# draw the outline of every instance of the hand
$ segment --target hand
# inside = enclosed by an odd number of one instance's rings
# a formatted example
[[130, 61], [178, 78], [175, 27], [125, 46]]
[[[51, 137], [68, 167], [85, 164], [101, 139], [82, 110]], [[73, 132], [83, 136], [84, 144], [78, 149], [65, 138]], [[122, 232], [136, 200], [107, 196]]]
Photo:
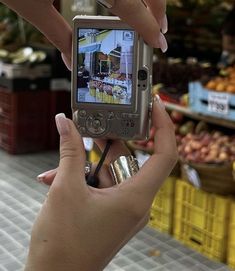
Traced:
[[[116, 0], [113, 7], [110, 11], [121, 18], [122, 20], [126, 22], [136, 30], [145, 40], [148, 44], [155, 48], [160, 48], [165, 53], [167, 49], [167, 42], [164, 36], [168, 29], [168, 25], [166, 13], [166, 0]], [[108, 2], [112, 0], [107, 0]]]
[[[140, 229], [147, 223], [149, 211], [156, 193], [163, 182], [170, 173], [177, 160], [177, 151], [173, 125], [168, 115], [159, 102], [154, 101], [152, 123], [156, 128], [156, 139], [154, 153], [137, 174], [122, 184], [102, 189], [93, 188], [86, 185], [84, 169], [85, 163], [85, 152], [81, 136], [78, 133], [72, 121], [67, 119], [60, 115], [56, 116], [57, 127], [61, 138], [59, 166], [51, 184], [48, 196], [35, 223], [33, 228], [29, 255], [25, 271], [49, 270], [54, 271], [74, 270], [91, 271], [102, 270], [123, 245]], [[128, 152], [118, 141], [107, 158], [107, 162], [116, 158], [111, 156], [122, 155]], [[99, 145], [103, 149], [104, 142], [100, 140]], [[118, 151], [118, 144], [121, 149]]]
[[[61, 51], [63, 60], [68, 68], [71, 68], [72, 31], [70, 26], [53, 6], [53, 0], [1, 0], [1, 2], [5, 4], [35, 26]], [[143, 37], [147, 43], [156, 48], [160, 48], [164, 53], [167, 49], [167, 43], [163, 33], [167, 32], [166, 2], [165, 0], [145, 0], [146, 7], [141, 0], [116, 0], [116, 3], [111, 12], [118, 16], [139, 32]]]

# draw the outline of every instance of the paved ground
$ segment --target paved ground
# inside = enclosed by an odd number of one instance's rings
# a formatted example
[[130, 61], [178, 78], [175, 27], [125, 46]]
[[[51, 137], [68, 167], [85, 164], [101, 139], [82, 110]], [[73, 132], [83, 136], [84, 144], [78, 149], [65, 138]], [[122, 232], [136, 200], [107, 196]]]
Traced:
[[[0, 150], [0, 271], [16, 271], [23, 270], [25, 259], [26, 258], [32, 224], [38, 212], [47, 192], [47, 187], [35, 181], [35, 177], [40, 173], [56, 166], [58, 161], [58, 154], [55, 152], [27, 155], [11, 156]], [[135, 271], [142, 271], [146, 270], [153, 271], [165, 271], [169, 270], [178, 271], [184, 271], [188, 270], [195, 271], [212, 271], [210, 270], [224, 271], [229, 270], [226, 266], [211, 261], [196, 252], [185, 247], [167, 235], [158, 232], [147, 227], [134, 237], [119, 253], [105, 270], [106, 271], [118, 270]]]

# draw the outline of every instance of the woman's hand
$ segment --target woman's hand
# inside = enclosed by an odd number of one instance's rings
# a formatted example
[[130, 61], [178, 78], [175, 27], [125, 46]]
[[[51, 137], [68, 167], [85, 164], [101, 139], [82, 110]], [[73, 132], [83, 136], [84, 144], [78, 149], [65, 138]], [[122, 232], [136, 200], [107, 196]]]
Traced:
[[[72, 270], [93, 271], [102, 270], [123, 245], [139, 230], [147, 223], [149, 210], [156, 193], [161, 185], [173, 168], [177, 159], [177, 150], [175, 140], [173, 124], [159, 101], [155, 101], [153, 107], [153, 115], [152, 122], [156, 129], [156, 137], [154, 153], [137, 174], [122, 184], [101, 189], [92, 188], [86, 185], [84, 168], [85, 164], [85, 152], [82, 139], [71, 120], [64, 118], [61, 114], [56, 117], [57, 125], [61, 140], [60, 147], [60, 162], [50, 188], [48, 196], [35, 223], [33, 228], [30, 249], [25, 271], [49, 270], [53, 271]], [[129, 154], [121, 142], [117, 141], [106, 160], [107, 163], [119, 156]], [[105, 143], [102, 141], [98, 143], [102, 149]], [[104, 179], [110, 179], [106, 175]]]
[[[5, 4], [10, 8], [16, 11], [20, 15], [36, 27], [61, 51], [63, 60], [68, 68], [70, 69], [71, 65], [72, 31], [70, 25], [65, 20], [59, 12], [53, 6], [53, 0], [1, 0], [1, 2]], [[147, 43], [156, 48], [160, 48], [164, 53], [167, 49], [167, 43], [163, 33], [167, 33], [166, 3], [166, 0], [145, 0], [145, 4], [140, 0], [116, 0], [114, 6], [110, 11], [121, 18], [141, 34]]]

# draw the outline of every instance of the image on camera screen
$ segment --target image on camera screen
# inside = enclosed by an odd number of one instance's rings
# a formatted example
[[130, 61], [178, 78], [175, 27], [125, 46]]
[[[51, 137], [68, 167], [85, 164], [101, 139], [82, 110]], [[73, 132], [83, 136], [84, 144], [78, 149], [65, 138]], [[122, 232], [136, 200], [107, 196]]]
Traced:
[[77, 102], [82, 103], [95, 103], [110, 104], [131, 105], [132, 101], [132, 83], [134, 44], [134, 31], [127, 30], [99, 29], [78, 29], [78, 43], [77, 92]]

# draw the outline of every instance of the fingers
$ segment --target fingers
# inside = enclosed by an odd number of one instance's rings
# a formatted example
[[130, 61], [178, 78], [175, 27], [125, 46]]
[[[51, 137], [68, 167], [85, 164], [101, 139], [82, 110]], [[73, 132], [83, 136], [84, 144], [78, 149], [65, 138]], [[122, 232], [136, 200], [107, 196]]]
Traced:
[[56, 117], [56, 121], [57, 129], [60, 135], [60, 161], [57, 173], [55, 180], [57, 179], [65, 183], [71, 183], [78, 185], [82, 188], [86, 187], [85, 178], [85, 161], [86, 157], [84, 148], [83, 141], [74, 124], [71, 120], [67, 119], [64, 114], [57, 114]]
[[61, 56], [64, 63], [68, 69], [69, 70], [71, 71], [71, 57], [70, 53], [67, 55], [63, 53], [62, 52]]
[[140, 170], [133, 178], [133, 182], [127, 182], [130, 188], [140, 192], [144, 199], [148, 199], [150, 205], [155, 194], [160, 187], [162, 183], [168, 176], [172, 170], [178, 158], [177, 151], [174, 128], [173, 124], [162, 103], [160, 100], [153, 102], [153, 107], [152, 120], [153, 124], [156, 129], [154, 153], [150, 158], [143, 166]]
[[[163, 12], [165, 9], [163, 0], [161, 0], [159, 5], [153, 2], [159, 2], [159, 1], [153, 0], [148, 2], [149, 9], [145, 6], [142, 1], [130, 0], [116, 0], [114, 7], [110, 10], [117, 15], [123, 20], [136, 30], [144, 39], [148, 44], [156, 48], [160, 48], [164, 53], [167, 49], [167, 42], [164, 36], [160, 31], [161, 27], [159, 21], [156, 20], [156, 17], [159, 18], [161, 17], [161, 21], [163, 20], [162, 17]], [[154, 9], [154, 12], [149, 12], [150, 7]], [[156, 10], [156, 8], [160, 8], [160, 11]]]
[[52, 184], [57, 173], [57, 168], [55, 169], [53, 169], [45, 172], [37, 176], [37, 179], [38, 181], [50, 186]]
[[[72, 32], [71, 28], [67, 22], [53, 6], [49, 6], [47, 12], [43, 14], [43, 21], [41, 16], [35, 16], [37, 17], [31, 19], [33, 24], [58, 48], [62, 54], [64, 62], [69, 69], [71, 69], [71, 62], [72, 40]], [[36, 18], [41, 17], [38, 19]]]
[[[116, 184], [115, 183], [109, 171], [109, 169], [107, 165], [103, 165], [98, 175], [99, 180], [100, 180], [99, 184], [99, 188], [106, 188], [111, 187]], [[57, 172], [58, 169], [57, 168], [45, 172], [37, 176], [37, 180], [42, 183], [47, 184], [45, 185], [51, 186], [56, 176]], [[93, 174], [97, 165], [98, 164], [92, 164], [91, 174]]]
[[168, 28], [168, 26], [166, 14], [166, 1], [164, 0], [157, 0], [159, 1], [153, 0], [145, 0], [146, 3], [149, 9], [149, 10], [153, 15], [159, 24], [161, 30], [164, 34], [167, 32]]

